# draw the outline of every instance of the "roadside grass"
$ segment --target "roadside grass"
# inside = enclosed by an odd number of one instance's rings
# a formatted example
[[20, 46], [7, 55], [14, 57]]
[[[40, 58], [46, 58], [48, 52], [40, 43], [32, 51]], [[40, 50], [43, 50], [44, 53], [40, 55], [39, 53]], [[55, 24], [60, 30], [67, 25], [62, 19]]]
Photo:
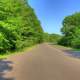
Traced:
[[53, 44], [54, 47], [62, 49], [73, 50], [73, 48], [69, 47], [61, 46], [63, 45]]
[[56, 44], [53, 44], [53, 46], [57, 48], [63, 49], [66, 50], [64, 49], [68, 50], [75, 51], [80, 51], [80, 49], [69, 47], [64, 46]]
[[80, 49], [76, 49], [74, 48], [71, 50], [76, 51], [80, 51]]
[[38, 46], [36, 45], [32, 45], [34, 46], [26, 47], [23, 49], [19, 51], [12, 52], [8, 52], [6, 53], [0, 54], [0, 59], [5, 59], [11, 56], [15, 55], [19, 55], [24, 54], [29, 51]]

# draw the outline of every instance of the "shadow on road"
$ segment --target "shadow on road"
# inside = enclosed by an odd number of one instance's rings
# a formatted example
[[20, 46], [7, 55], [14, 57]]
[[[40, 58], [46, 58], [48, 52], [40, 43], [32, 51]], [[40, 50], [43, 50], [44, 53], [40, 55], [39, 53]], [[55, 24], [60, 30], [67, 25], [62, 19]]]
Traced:
[[10, 72], [12, 69], [11, 63], [12, 65], [13, 63], [13, 62], [5, 60], [0, 60], [0, 80], [14, 80], [13, 78], [9, 78], [3, 77], [8, 73], [6, 72]]
[[64, 50], [64, 53], [65, 51], [67, 55], [72, 57], [79, 58], [80, 58], [80, 51], [76, 51], [68, 50]]

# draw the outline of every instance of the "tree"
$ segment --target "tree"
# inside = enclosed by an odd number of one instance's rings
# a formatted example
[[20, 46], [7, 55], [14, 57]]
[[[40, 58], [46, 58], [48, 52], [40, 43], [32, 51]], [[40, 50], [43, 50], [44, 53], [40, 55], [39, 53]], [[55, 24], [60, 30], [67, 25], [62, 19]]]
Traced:
[[79, 37], [80, 33], [80, 13], [75, 13], [75, 14], [65, 17], [65, 19], [63, 21], [63, 26], [61, 30], [63, 34], [63, 38], [59, 41], [59, 43], [65, 46], [70, 46], [76, 48], [80, 48], [80, 35]]
[[60, 39], [61, 39], [61, 35], [57, 34], [52, 34], [44, 33], [44, 42], [48, 42], [52, 43], [57, 44]]
[[35, 44], [42, 42], [41, 37], [42, 39], [43, 30], [41, 26], [41, 24], [37, 17], [36, 16], [34, 11], [29, 5], [27, 0], [0, 0], [0, 53], [3, 52], [18, 50], [24, 48], [26, 45], [27, 47], [32, 45]]

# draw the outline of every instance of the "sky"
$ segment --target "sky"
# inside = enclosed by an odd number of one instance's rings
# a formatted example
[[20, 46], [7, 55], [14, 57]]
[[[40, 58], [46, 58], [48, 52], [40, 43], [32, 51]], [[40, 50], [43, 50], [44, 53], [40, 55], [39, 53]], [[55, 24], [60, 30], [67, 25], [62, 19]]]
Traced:
[[62, 26], [62, 22], [65, 17], [66, 16], [70, 15], [76, 12], [79, 12], [80, 10], [80, 0], [29, 0], [29, 2], [30, 6], [34, 9], [36, 14], [38, 18], [41, 22], [42, 27], [45, 32], [52, 33], [61, 34], [60, 30]]

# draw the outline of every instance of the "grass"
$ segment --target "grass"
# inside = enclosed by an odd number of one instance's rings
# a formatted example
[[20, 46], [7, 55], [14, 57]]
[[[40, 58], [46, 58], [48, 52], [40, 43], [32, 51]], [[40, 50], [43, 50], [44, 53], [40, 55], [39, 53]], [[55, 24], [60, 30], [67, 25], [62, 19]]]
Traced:
[[68, 49], [72, 50], [73, 48], [60, 45], [57, 44], [53, 46], [60, 48]]
[[35, 46], [26, 47], [23, 49], [19, 51], [12, 52], [8, 52], [3, 54], [0, 54], [0, 59], [5, 59], [11, 56], [16, 55], [24, 54], [24, 53], [29, 51], [36, 47], [38, 45], [33, 45]]
[[80, 51], [80, 49], [73, 48], [72, 50], [75, 51]]
[[80, 49], [69, 47], [64, 46], [60, 45], [57, 45], [57, 44], [53, 46], [60, 48], [68, 49], [72, 51], [80, 51]]

